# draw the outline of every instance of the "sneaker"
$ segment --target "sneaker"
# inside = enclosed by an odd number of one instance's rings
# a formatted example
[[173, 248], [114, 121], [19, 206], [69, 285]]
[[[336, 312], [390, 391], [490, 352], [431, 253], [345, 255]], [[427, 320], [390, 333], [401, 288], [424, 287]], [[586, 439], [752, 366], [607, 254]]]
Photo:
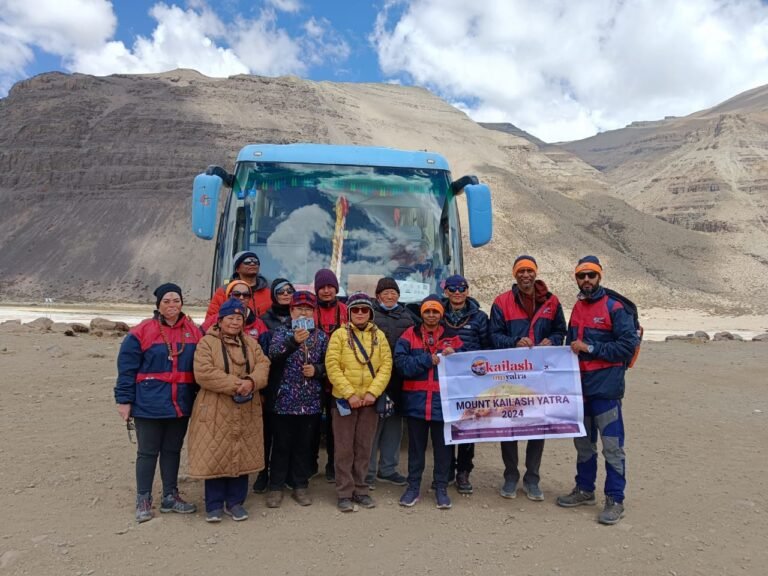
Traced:
[[280, 490], [271, 490], [267, 492], [266, 501], [266, 506], [269, 508], [279, 508], [281, 505], [283, 497], [283, 492]]
[[376, 504], [374, 500], [368, 495], [359, 495], [355, 494], [353, 497], [353, 501], [358, 504], [364, 508], [369, 509], [375, 508]]
[[153, 518], [152, 507], [152, 498], [150, 494], [138, 494], [136, 501], [136, 511], [135, 515], [137, 522], [142, 523], [150, 520]]
[[255, 481], [253, 485], [253, 492], [258, 494], [265, 493], [267, 490], [269, 478], [268, 473], [264, 471], [259, 472]]
[[526, 494], [528, 498], [533, 501], [543, 501], [544, 497], [543, 493], [538, 484], [523, 483], [523, 490]]
[[248, 519], [248, 514], [245, 508], [241, 504], [237, 504], [230, 507], [224, 509], [224, 513], [231, 517], [235, 521], [243, 521]]
[[598, 517], [599, 524], [612, 525], [618, 523], [624, 515], [624, 507], [622, 502], [617, 502], [611, 497], [606, 497], [605, 505], [603, 511], [601, 511]]
[[594, 492], [587, 492], [576, 486], [569, 495], [557, 496], [556, 503], [562, 507], [575, 507], [581, 505], [596, 505], [596, 500]]
[[310, 506], [313, 502], [306, 488], [297, 488], [293, 490], [292, 495], [293, 500], [297, 502], [301, 506]]
[[[436, 482], [437, 481], [433, 480], [430, 485], [429, 491], [433, 493], [436, 489]], [[447, 481], [447, 486], [451, 486], [455, 483], [455, 479], [449, 479], [448, 483]]]
[[215, 509], [217, 510], [208, 511], [205, 518], [206, 522], [213, 523], [217, 523], [221, 522], [223, 513], [224, 513], [222, 509]]
[[512, 499], [516, 498], [517, 494], [517, 481], [506, 480], [505, 481], [499, 492], [503, 498]]
[[178, 490], [176, 490], [172, 493], [164, 496], [161, 502], [160, 511], [161, 513], [174, 512], [182, 514], [188, 514], [195, 513], [197, 509], [195, 505], [187, 502], [180, 497]]
[[344, 513], [358, 511], [352, 499], [350, 498], [339, 498], [337, 504], [338, 510]]
[[452, 505], [450, 498], [445, 487], [441, 487], [436, 489], [435, 493], [436, 505], [437, 509], [451, 509]]
[[376, 481], [374, 477], [366, 477], [365, 479], [365, 483], [369, 489], [370, 490], [375, 490], [376, 488]]
[[333, 464], [327, 464], [325, 470], [325, 478], [328, 483], [335, 483], [335, 468]]
[[379, 473], [376, 477], [380, 480], [393, 484], [397, 486], [403, 486], [407, 485], [407, 478], [401, 474], [395, 471], [391, 474], [385, 476]]
[[411, 507], [415, 505], [419, 500], [420, 496], [418, 488], [409, 486], [400, 498], [399, 503], [402, 506], [407, 507]]
[[459, 494], [473, 494], [473, 487], [469, 479], [469, 472], [458, 472], [456, 476], [456, 488]]

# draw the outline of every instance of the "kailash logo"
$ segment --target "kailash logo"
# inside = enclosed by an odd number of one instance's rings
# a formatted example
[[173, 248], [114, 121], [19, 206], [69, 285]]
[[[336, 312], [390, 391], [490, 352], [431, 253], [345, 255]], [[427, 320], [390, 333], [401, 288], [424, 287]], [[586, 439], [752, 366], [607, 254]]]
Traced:
[[483, 376], [489, 373], [525, 371], [530, 371], [534, 370], [534, 365], [527, 358], [520, 362], [514, 362], [504, 359], [496, 363], [490, 363], [486, 357], [479, 356], [473, 359], [471, 366], [472, 373], [479, 376]]

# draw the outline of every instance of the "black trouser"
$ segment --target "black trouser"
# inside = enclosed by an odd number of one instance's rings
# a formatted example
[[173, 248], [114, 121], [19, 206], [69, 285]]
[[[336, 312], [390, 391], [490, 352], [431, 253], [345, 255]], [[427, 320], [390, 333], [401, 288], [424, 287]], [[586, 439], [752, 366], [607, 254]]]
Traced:
[[223, 509], [225, 504], [229, 510], [235, 505], [242, 504], [245, 500], [248, 493], [248, 474], [235, 477], [226, 477], [211, 479], [206, 479], [204, 483], [205, 491], [205, 500], [206, 512], [211, 512]]
[[451, 472], [451, 477], [456, 473], [464, 472], [469, 473], [474, 469], [473, 461], [475, 450], [475, 443], [467, 443], [465, 444], [459, 444], [457, 448], [454, 444], [452, 447]]
[[419, 418], [407, 417], [407, 425], [409, 437], [408, 442], [408, 481], [409, 487], [419, 489], [425, 465], [425, 460], [428, 438], [431, 433], [434, 465], [433, 477], [436, 487], [446, 487], [449, 479], [452, 451], [452, 447], [446, 445], [444, 439], [444, 425], [442, 421], [427, 421]]
[[[542, 438], [538, 440], [528, 440], [526, 448], [526, 472], [523, 479], [524, 483], [538, 485], [540, 479], [539, 472], [545, 442]], [[506, 481], [512, 481], [517, 483], [520, 477], [518, 469], [518, 441], [510, 441], [508, 442], [501, 442], [501, 448], [502, 458], [505, 466], [504, 477]]]
[[263, 421], [264, 456], [265, 460], [265, 467], [263, 471], [258, 474], [268, 474], [271, 463], [271, 452], [273, 441], [273, 424], [272, 420], [274, 415], [265, 408], [264, 407], [262, 422]]
[[151, 494], [157, 462], [159, 456], [160, 472], [163, 488], [163, 496], [168, 495], [177, 490], [178, 473], [180, 462], [180, 454], [189, 421], [189, 417], [160, 419], [153, 419], [134, 417], [137, 441], [136, 478], [138, 494]]
[[325, 419], [317, 428], [317, 432], [313, 440], [313, 473], [319, 469], [319, 457], [321, 440], [321, 436], [325, 433], [325, 441], [327, 457], [326, 469], [332, 469], [334, 464], [334, 441], [332, 423], [332, 407], [336, 404], [332, 394], [324, 392], [323, 399]]
[[309, 478], [312, 474], [313, 458], [313, 440], [320, 422], [321, 414], [311, 415], [291, 415], [273, 414], [273, 440], [269, 486], [269, 490], [282, 490], [286, 480], [290, 477], [293, 488], [307, 488]]

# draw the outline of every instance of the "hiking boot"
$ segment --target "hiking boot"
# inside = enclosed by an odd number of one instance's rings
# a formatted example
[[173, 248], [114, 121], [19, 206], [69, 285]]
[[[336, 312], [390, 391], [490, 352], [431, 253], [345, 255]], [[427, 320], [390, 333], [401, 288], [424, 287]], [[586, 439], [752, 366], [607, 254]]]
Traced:
[[206, 522], [211, 523], [217, 523], [221, 522], [223, 513], [224, 513], [222, 509], [215, 509], [217, 510], [208, 511], [205, 518]]
[[161, 502], [160, 511], [162, 513], [174, 512], [182, 514], [188, 514], [195, 513], [197, 509], [195, 505], [187, 502], [180, 497], [178, 490], [174, 490], [174, 492], [164, 496]]
[[231, 517], [235, 521], [243, 521], [248, 519], [248, 514], [244, 507], [241, 504], [237, 504], [230, 507], [224, 509], [224, 513]]
[[359, 504], [364, 508], [376, 508], [376, 502], [367, 494], [359, 495], [361, 494], [355, 494], [352, 498], [355, 504]]
[[135, 515], [137, 522], [142, 523], [150, 520], [153, 518], [152, 507], [152, 498], [150, 494], [138, 494], [136, 501], [136, 511]]
[[380, 480], [393, 484], [397, 486], [403, 486], [407, 485], [407, 478], [401, 474], [395, 471], [391, 474], [385, 476], [379, 473], [376, 477]]
[[594, 492], [584, 491], [576, 485], [570, 494], [557, 497], [556, 502], [560, 507], [574, 507], [582, 505], [596, 505], [596, 500]]
[[624, 507], [622, 502], [617, 502], [611, 497], [606, 497], [604, 509], [599, 513], [598, 520], [600, 524], [611, 525], [618, 523], [624, 515]]
[[543, 493], [538, 484], [527, 483], [523, 482], [523, 490], [526, 494], [528, 498], [533, 501], [543, 501], [544, 497]]
[[269, 478], [268, 473], [264, 470], [259, 472], [255, 481], [253, 485], [253, 492], [258, 494], [265, 493], [267, 490]]
[[435, 492], [436, 505], [437, 509], [451, 509], [452, 505], [450, 498], [448, 495], [447, 488], [445, 487], [438, 487]]
[[292, 495], [293, 500], [297, 502], [301, 506], [310, 506], [313, 502], [306, 488], [297, 488], [293, 490]]
[[335, 468], [333, 464], [327, 464], [325, 468], [325, 478], [328, 483], [335, 483]]
[[283, 498], [283, 492], [280, 490], [271, 490], [267, 492], [266, 500], [266, 504], [267, 508], [280, 508]]
[[506, 480], [505, 481], [499, 492], [503, 498], [512, 499], [516, 498], [517, 492], [517, 481]]
[[469, 472], [458, 472], [456, 476], [456, 488], [459, 494], [473, 494], [473, 487], [469, 479]]
[[337, 509], [344, 513], [353, 512], [358, 511], [352, 499], [350, 498], [339, 498], [337, 504]]
[[409, 486], [400, 498], [399, 503], [402, 506], [407, 507], [411, 507], [415, 505], [419, 500], [420, 496], [418, 487]]

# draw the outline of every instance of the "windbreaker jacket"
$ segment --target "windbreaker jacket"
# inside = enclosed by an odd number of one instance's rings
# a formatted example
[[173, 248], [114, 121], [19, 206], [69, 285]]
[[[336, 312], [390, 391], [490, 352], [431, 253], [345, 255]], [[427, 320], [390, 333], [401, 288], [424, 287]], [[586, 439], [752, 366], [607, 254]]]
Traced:
[[465, 311], [460, 321], [454, 324], [449, 317], [450, 303], [448, 299], [443, 299], [443, 305], [446, 311], [446, 315], [443, 318], [442, 322], [445, 327], [447, 336], [459, 336], [463, 344], [462, 351], [473, 351], [490, 349], [491, 345], [489, 335], [489, 320], [487, 314], [481, 310], [478, 302], [474, 299], [470, 297], [465, 301]]
[[[190, 416], [197, 388], [193, 372], [193, 358], [198, 341], [202, 338], [201, 330], [183, 313], [174, 326], [168, 326], [157, 311], [154, 318], [145, 320], [130, 330], [122, 342], [117, 360], [118, 375], [114, 392], [117, 404], [131, 404], [131, 416], [155, 419], [185, 417]], [[169, 358], [168, 345], [176, 352], [182, 352]]]
[[588, 399], [623, 399], [625, 388], [625, 373], [627, 364], [632, 358], [639, 341], [632, 317], [620, 302], [609, 297], [601, 286], [593, 295], [587, 297], [581, 293], [573, 309], [568, 327], [567, 343], [580, 339], [586, 344], [594, 347], [593, 354], [579, 353], [579, 361], [583, 394]]
[[549, 338], [553, 345], [559, 346], [563, 344], [567, 330], [563, 310], [558, 298], [546, 289], [546, 285], [541, 280], [535, 280], [537, 293], [534, 316], [530, 320], [520, 301], [518, 285], [513, 285], [512, 290], [505, 292], [496, 298], [492, 307], [489, 328], [491, 341], [494, 349], [514, 348], [522, 337], [529, 337], [537, 346], [544, 338]]
[[[248, 302], [248, 306], [254, 313], [256, 317], [260, 317], [267, 312], [272, 304], [271, 294], [269, 285], [265, 277], [258, 274], [256, 285], [251, 287], [252, 294]], [[226, 293], [226, 285], [218, 288], [212, 297], [206, 312], [206, 321], [210, 318], [216, 318], [219, 310], [224, 303], [228, 299]], [[239, 275], [233, 274], [232, 280], [237, 279]]]
[[462, 351], [462, 342], [458, 336], [448, 337], [443, 326], [439, 326], [433, 334], [434, 344], [425, 343], [421, 323], [406, 330], [398, 340], [394, 355], [395, 369], [403, 376], [402, 409], [404, 415], [429, 421], [443, 421], [437, 366], [432, 365], [432, 354], [449, 347], [453, 348], [456, 352]]
[[[362, 331], [349, 323], [342, 326], [332, 334], [325, 357], [326, 372], [332, 386], [333, 397], [348, 399], [355, 394], [362, 399], [367, 392], [377, 398], [383, 393], [390, 379], [393, 364], [391, 351], [385, 333], [369, 321]], [[373, 377], [366, 363], [361, 364], [358, 358], [362, 361], [365, 357], [357, 347], [354, 352], [350, 344], [356, 346], [354, 339], [348, 338], [349, 334], [348, 330], [356, 335], [370, 359], [375, 376]]]
[[[197, 478], [236, 477], [262, 470], [265, 465], [261, 395], [255, 392], [251, 401], [237, 404], [233, 399], [236, 392], [238, 379], [251, 379], [256, 391], [265, 387], [270, 363], [255, 340], [242, 333], [237, 337], [224, 336], [215, 325], [199, 343], [194, 358], [194, 372], [201, 389], [195, 401], [189, 428], [188, 445], [190, 475]], [[247, 364], [243, 352], [243, 347], [247, 356]]]

